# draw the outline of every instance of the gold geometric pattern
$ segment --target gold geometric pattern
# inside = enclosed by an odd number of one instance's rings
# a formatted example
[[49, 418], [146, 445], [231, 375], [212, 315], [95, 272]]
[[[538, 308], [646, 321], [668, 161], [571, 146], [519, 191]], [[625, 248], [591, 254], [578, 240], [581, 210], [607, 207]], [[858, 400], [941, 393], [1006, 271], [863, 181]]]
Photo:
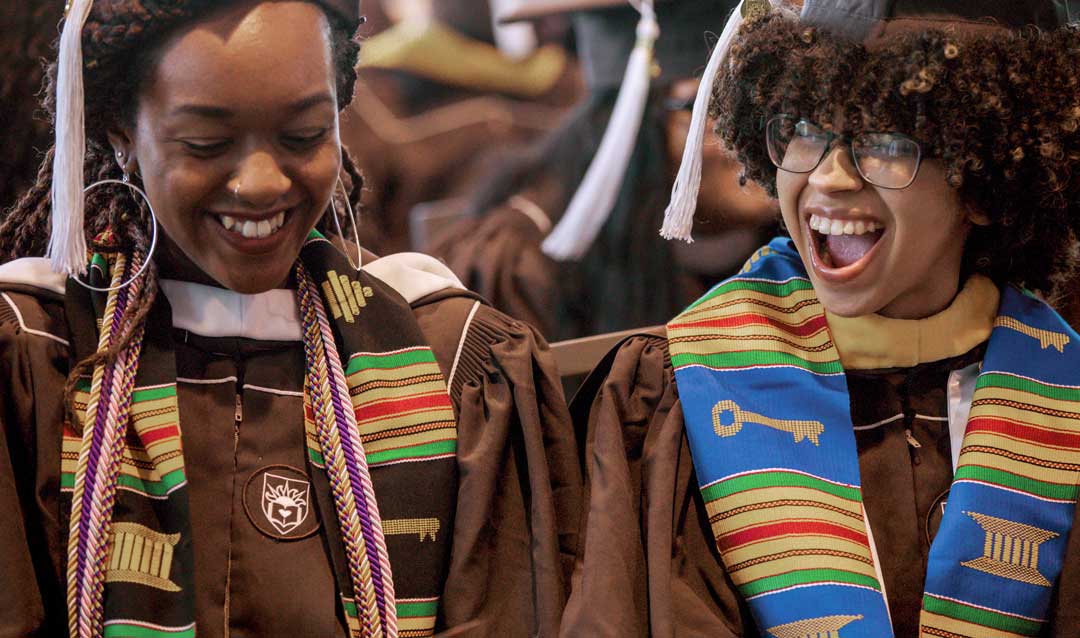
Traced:
[[1058, 533], [1003, 519], [973, 512], [964, 512], [979, 524], [985, 532], [984, 555], [974, 560], [962, 562], [964, 566], [998, 576], [1030, 584], [1048, 587], [1052, 585], [1038, 570], [1039, 544], [1058, 536]]
[[[743, 274], [750, 271], [759, 260], [764, 257], [776, 253], [770, 247], [764, 246], [750, 256], [750, 257], [744, 264], [741, 270]], [[761, 5], [758, 18], [768, 13], [771, 9], [766, 0], [750, 0], [743, 3], [743, 16], [746, 20], [748, 11], [755, 12], [755, 7], [747, 5]]]
[[119, 522], [113, 524], [106, 577], [106, 582], [122, 582], [139, 584], [170, 592], [179, 592], [181, 588], [169, 579], [175, 548], [180, 539], [180, 534], [163, 534], [141, 525], [128, 522]]
[[344, 317], [347, 323], [355, 323], [355, 317], [359, 315], [361, 309], [367, 305], [367, 298], [373, 297], [373, 291], [371, 287], [362, 286], [358, 281], [350, 281], [346, 275], [339, 275], [333, 270], [329, 270], [327, 274], [328, 278], [321, 286], [335, 319]]
[[746, 0], [742, 3], [741, 14], [742, 18], [746, 21], [753, 21], [761, 18], [768, 14], [771, 9], [770, 3], [766, 0]]
[[383, 532], [385, 536], [398, 535], [418, 535], [421, 542], [428, 538], [432, 541], [435, 541], [441, 526], [439, 519], [435, 518], [420, 518], [416, 519], [399, 519], [383, 521]]
[[1071, 341], [1067, 334], [1048, 331], [1029, 326], [1011, 317], [1004, 316], [1000, 316], [995, 320], [994, 327], [1003, 327], [1014, 330], [1039, 341], [1042, 349], [1046, 349], [1052, 345], [1059, 352], [1063, 352], [1065, 346]]
[[[715, 433], [721, 437], [731, 437], [739, 433], [745, 423], [754, 423], [793, 434], [795, 444], [808, 438], [815, 446], [819, 445], [819, 435], [824, 431], [824, 425], [817, 421], [806, 421], [774, 419], [750, 412], [743, 411], [733, 400], [722, 400], [714, 405], [712, 416]], [[734, 421], [729, 425], [722, 425], [721, 416], [727, 413], [731, 413]]]
[[803, 620], [781, 625], [767, 629], [767, 633], [777, 638], [842, 638], [839, 631], [852, 622], [863, 619], [863, 615], [835, 615]]

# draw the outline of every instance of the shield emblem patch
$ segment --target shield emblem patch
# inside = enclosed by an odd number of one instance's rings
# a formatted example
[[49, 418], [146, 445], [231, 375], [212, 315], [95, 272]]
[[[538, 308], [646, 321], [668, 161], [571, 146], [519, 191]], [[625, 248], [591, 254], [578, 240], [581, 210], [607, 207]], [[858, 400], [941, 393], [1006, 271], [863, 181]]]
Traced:
[[318, 515], [313, 511], [311, 482], [306, 473], [294, 467], [283, 465], [274, 465], [261, 468], [250, 476], [244, 487], [244, 506], [249, 518], [257, 529], [268, 536], [281, 540], [295, 540], [309, 536], [319, 528]]
[[263, 474], [262, 499], [262, 511], [270, 523], [281, 535], [286, 535], [301, 525], [307, 517], [310, 507], [310, 484], [311, 483], [268, 472]]

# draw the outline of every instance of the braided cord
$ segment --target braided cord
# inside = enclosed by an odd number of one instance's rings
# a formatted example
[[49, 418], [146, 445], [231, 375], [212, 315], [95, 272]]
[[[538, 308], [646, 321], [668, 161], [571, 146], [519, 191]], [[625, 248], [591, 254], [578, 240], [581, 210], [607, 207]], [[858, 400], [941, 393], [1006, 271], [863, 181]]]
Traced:
[[376, 638], [397, 638], [397, 619], [392, 574], [376, 499], [343, 369], [319, 290], [301, 263], [297, 265], [297, 277], [308, 372], [305, 379], [305, 390], [311, 400], [319, 441], [325, 461], [348, 559], [362, 636]]
[[[68, 574], [67, 595], [70, 635], [85, 638], [101, 636], [103, 626], [103, 601], [105, 568], [108, 556], [112, 514], [115, 502], [117, 474], [121, 463], [143, 333], [141, 325], [136, 330], [128, 347], [121, 351], [113, 363], [104, 362], [95, 367], [83, 426], [82, 441], [75, 474], [68, 549]], [[108, 294], [97, 352], [105, 352], [121, 332], [125, 313], [132, 298], [137, 298], [141, 290], [141, 280]], [[128, 268], [126, 258], [119, 254], [112, 269], [112, 286], [120, 284], [133, 268]]]

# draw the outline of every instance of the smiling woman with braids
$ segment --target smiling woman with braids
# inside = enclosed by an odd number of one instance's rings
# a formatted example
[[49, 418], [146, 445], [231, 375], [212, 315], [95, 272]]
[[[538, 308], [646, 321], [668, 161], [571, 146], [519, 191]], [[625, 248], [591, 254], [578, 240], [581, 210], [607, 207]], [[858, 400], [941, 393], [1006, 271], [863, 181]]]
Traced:
[[35, 183], [0, 225], [0, 354], [0, 561], [0, 636], [186, 636], [428, 636], [445, 629], [473, 636], [555, 635], [566, 594], [562, 549], [574, 541], [572, 518], [579, 492], [577, 459], [557, 376], [545, 345], [530, 327], [495, 312], [465, 290], [447, 269], [428, 257], [407, 254], [373, 260], [357, 247], [341, 252], [340, 227], [358, 198], [363, 181], [338, 141], [338, 114], [351, 97], [358, 46], [352, 37], [360, 18], [356, 1], [74, 0], [64, 24], [59, 60], [49, 68], [45, 106], [54, 119], [57, 136]]

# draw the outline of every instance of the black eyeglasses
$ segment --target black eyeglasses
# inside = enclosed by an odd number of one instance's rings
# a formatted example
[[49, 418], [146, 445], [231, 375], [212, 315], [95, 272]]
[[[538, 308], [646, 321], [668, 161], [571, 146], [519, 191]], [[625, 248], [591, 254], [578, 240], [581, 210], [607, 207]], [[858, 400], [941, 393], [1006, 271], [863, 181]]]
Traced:
[[[912, 138], [897, 132], [864, 132], [850, 138], [850, 152], [860, 176], [869, 183], [886, 189], [905, 189], [914, 181], [921, 163], [921, 145]], [[843, 140], [847, 138], [827, 130], [810, 121], [787, 115], [777, 115], [766, 123], [766, 141], [770, 159], [777, 168], [794, 173], [808, 173], [815, 170], [828, 153], [834, 140]]]

